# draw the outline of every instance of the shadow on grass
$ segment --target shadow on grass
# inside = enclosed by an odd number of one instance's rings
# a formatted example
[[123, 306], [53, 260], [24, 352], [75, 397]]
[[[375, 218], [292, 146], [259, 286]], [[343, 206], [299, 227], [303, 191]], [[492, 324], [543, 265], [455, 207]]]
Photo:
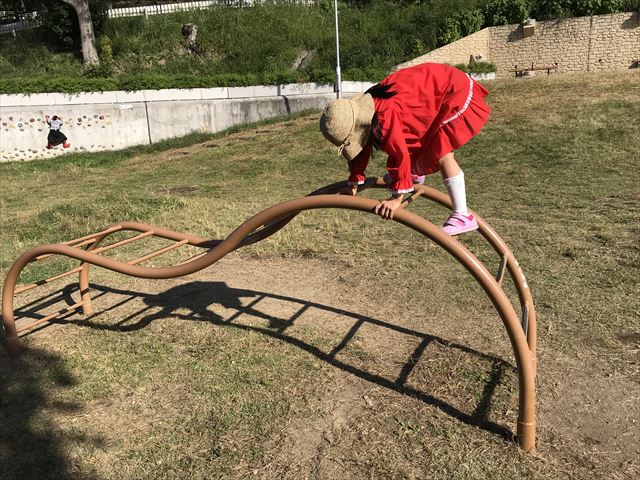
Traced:
[[[457, 420], [493, 433], [509, 441], [514, 441], [514, 434], [510, 429], [489, 419], [492, 398], [506, 371], [515, 373], [515, 368], [506, 361], [477, 351], [466, 346], [450, 342], [441, 338], [338, 308], [309, 301], [260, 291], [233, 288], [222, 282], [204, 282], [196, 281], [177, 286], [159, 294], [149, 294], [97, 285], [91, 287], [96, 293], [94, 299], [110, 294], [120, 295], [126, 297], [92, 316], [72, 323], [92, 328], [113, 331], [128, 332], [143, 329], [153, 322], [170, 316], [191, 321], [205, 321], [221, 326], [256, 332], [296, 346], [335, 367], [377, 385], [417, 399], [435, 407]], [[454, 349], [491, 364], [491, 372], [478, 402], [472, 413], [466, 413], [444, 401], [407, 384], [409, 376], [430, 344], [435, 344], [450, 349]], [[337, 358], [337, 354], [344, 349], [364, 325], [379, 327], [405, 335], [419, 341], [418, 346], [404, 363], [398, 376], [394, 379], [375, 374]], [[329, 353], [286, 332], [298, 318], [312, 308], [353, 319], [353, 325], [335, 347]], [[43, 317], [38, 312], [43, 304], [49, 305], [61, 300], [72, 306], [75, 302], [71, 295], [78, 290], [76, 286], [69, 286], [44, 299], [37, 300], [16, 311], [17, 316], [36, 319]], [[146, 306], [111, 325], [91, 321], [93, 317], [115, 309], [136, 298], [142, 298]], [[273, 299], [300, 306], [296, 312], [284, 319], [267, 314], [256, 309], [257, 304], [266, 299]], [[268, 321], [267, 327], [235, 323], [238, 318], [244, 314]], [[236, 312], [225, 318], [208, 309], [214, 304]], [[244, 306], [242, 299], [251, 299]], [[68, 322], [63, 318], [56, 322]], [[66, 318], [74, 315], [72, 311]], [[185, 309], [191, 312], [184, 314]]]
[[64, 450], [64, 442], [68, 441], [87, 442], [82, 433], [72, 434], [62, 434], [52, 420], [52, 413], [66, 413], [78, 411], [81, 407], [76, 403], [62, 402], [56, 399], [57, 393], [72, 386], [75, 382], [58, 355], [38, 349], [24, 349], [20, 355], [11, 357], [4, 352], [0, 355], [0, 479], [77, 479], [88, 478], [73, 469], [72, 461], [66, 457]]

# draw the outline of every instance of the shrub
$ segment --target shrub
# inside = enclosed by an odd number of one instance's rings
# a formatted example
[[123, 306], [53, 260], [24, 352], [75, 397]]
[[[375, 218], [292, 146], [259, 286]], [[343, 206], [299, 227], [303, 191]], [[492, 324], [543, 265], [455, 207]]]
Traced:
[[496, 68], [494, 64], [488, 62], [484, 62], [471, 62], [468, 64], [459, 64], [453, 65], [457, 68], [465, 72], [470, 73], [478, 73], [476, 74], [495, 72]]
[[[273, 85], [288, 83], [312, 82], [325, 83], [333, 83], [335, 79], [335, 72], [327, 70], [314, 70], [303, 74], [295, 72], [273, 72], [261, 74], [244, 74], [226, 73], [210, 75], [183, 74], [179, 75], [166, 75], [155, 73], [145, 73], [115, 77], [102, 77], [98, 75], [70, 77], [57, 77], [45, 76], [0, 78], [0, 94], [60, 92], [73, 93], [92, 91], [106, 91], [119, 90], [132, 91], [148, 89], [187, 88], [202, 88], [232, 86]], [[355, 69], [345, 72], [344, 79], [366, 81], [386, 77], [386, 71], [366, 70]]]
[[572, 16], [585, 16], [599, 14], [608, 14], [627, 10], [628, 11], [640, 8], [640, 2], [636, 0], [628, 1], [630, 0], [536, 0], [533, 8], [532, 15], [540, 19], [545, 19], [562, 18]]
[[485, 20], [483, 12], [479, 9], [463, 9], [446, 18], [439, 38], [440, 44], [447, 44], [469, 35], [481, 29]]
[[520, 23], [526, 19], [529, 15], [531, 10], [531, 6], [527, 0], [489, 0], [484, 7], [484, 15], [487, 26], [493, 26]]
[[111, 77], [115, 72], [111, 43], [110, 39], [107, 35], [103, 35], [100, 40], [100, 53], [99, 57], [100, 61], [98, 65], [87, 67], [84, 72], [86, 76], [93, 77]]

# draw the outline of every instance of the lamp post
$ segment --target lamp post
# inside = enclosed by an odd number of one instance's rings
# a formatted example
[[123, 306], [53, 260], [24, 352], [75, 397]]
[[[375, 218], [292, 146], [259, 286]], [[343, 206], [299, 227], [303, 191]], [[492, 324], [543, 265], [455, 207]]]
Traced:
[[338, 99], [342, 98], [341, 77], [340, 61], [339, 42], [338, 12], [337, 0], [334, 0], [335, 31], [336, 43], [336, 93]]

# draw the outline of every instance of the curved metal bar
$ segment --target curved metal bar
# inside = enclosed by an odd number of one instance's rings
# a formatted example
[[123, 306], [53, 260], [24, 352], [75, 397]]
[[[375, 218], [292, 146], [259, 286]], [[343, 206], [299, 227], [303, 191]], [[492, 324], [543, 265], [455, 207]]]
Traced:
[[[97, 249], [102, 241], [104, 241], [110, 234], [126, 231], [139, 231], [141, 232], [152, 231], [155, 236], [179, 242], [186, 241], [191, 245], [200, 246], [212, 242], [197, 236], [175, 232], [150, 225], [136, 222], [120, 222], [109, 226], [98, 235], [94, 237], [93, 242], [87, 247], [86, 251], [93, 251]], [[83, 314], [88, 315], [93, 314], [93, 309], [90, 295], [89, 274], [90, 262], [84, 261], [81, 265], [82, 269], [79, 275], [79, 286], [82, 302]]]
[[[488, 223], [483, 220], [477, 213], [473, 212], [479, 224], [479, 232], [489, 243], [505, 263], [517, 291], [521, 308], [523, 315], [522, 324], [526, 326], [525, 333], [531, 354], [531, 359], [535, 373], [537, 368], [537, 334], [536, 311], [528, 284], [521, 267], [510, 249], [503, 240]], [[440, 204], [448, 209], [452, 208], [450, 197], [444, 193], [424, 185], [415, 185], [414, 189], [420, 196]], [[359, 186], [359, 191], [369, 188], [386, 188], [386, 185], [381, 177], [368, 177], [363, 185]], [[309, 195], [324, 193], [336, 193], [344, 186], [346, 182], [338, 182], [317, 190]]]
[[[117, 225], [126, 230], [149, 229], [154, 235], [177, 241], [187, 239], [190, 244], [206, 248], [213, 247], [204, 255], [186, 263], [170, 267], [151, 268], [119, 262], [85, 250], [61, 244], [49, 244], [31, 249], [19, 257], [9, 271], [2, 293], [2, 313], [5, 332], [5, 343], [9, 351], [16, 351], [19, 347], [13, 309], [13, 297], [17, 281], [23, 268], [35, 258], [42, 255], [57, 254], [81, 260], [85, 265], [92, 264], [132, 276], [155, 279], [180, 277], [206, 268], [237, 248], [270, 236], [302, 211], [323, 208], [343, 208], [371, 213], [378, 202], [368, 198], [325, 194], [334, 191], [346, 182], [341, 182], [320, 189], [309, 196], [288, 201], [268, 208], [248, 219], [222, 241], [208, 241], [198, 237], [181, 234], [148, 225], [126, 222]], [[425, 219], [401, 208], [395, 213], [394, 220], [426, 236], [447, 251], [467, 269], [486, 292], [497, 310], [507, 331], [515, 355], [519, 379], [519, 408], [517, 430], [517, 440], [522, 449], [529, 451], [535, 447], [535, 362], [532, 358], [536, 348], [531, 349], [513, 306], [494, 277], [474, 255], [459, 242]], [[509, 255], [509, 273], [518, 281], [525, 279], [511, 253], [499, 236], [483, 221], [479, 218], [480, 231], [495, 249]], [[444, 205], [449, 206], [443, 194], [427, 187], [417, 186], [422, 195]], [[384, 186], [380, 179], [373, 182], [369, 181], [363, 188]], [[524, 293], [518, 293], [525, 304], [529, 306], [530, 297]], [[88, 265], [83, 280], [81, 286], [88, 288]], [[94, 249], [108, 233], [97, 238], [90, 248]], [[529, 319], [529, 330], [535, 331], [535, 323]]]
[[[478, 222], [480, 234], [487, 240], [492, 247], [501, 257], [505, 259], [507, 268], [517, 290], [522, 311], [526, 318], [523, 319], [523, 323], [527, 325], [525, 333], [531, 354], [531, 358], [535, 373], [537, 360], [537, 334], [536, 313], [531, 293], [529, 288], [528, 283], [520, 266], [512, 252], [501, 237], [475, 212], [473, 213]], [[416, 190], [420, 191], [422, 197], [427, 198], [451, 209], [451, 201], [449, 196], [437, 190], [421, 185], [415, 185]]]

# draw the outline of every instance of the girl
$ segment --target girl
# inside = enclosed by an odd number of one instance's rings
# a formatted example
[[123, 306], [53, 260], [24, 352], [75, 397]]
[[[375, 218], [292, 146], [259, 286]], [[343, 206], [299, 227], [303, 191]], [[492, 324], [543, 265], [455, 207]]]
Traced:
[[347, 193], [355, 196], [358, 185], [364, 183], [365, 173], [373, 147], [383, 150], [388, 156], [386, 181], [392, 196], [376, 205], [375, 213], [390, 220], [402, 202], [404, 194], [412, 192], [414, 183], [424, 183], [424, 176], [440, 170], [454, 209], [442, 229], [451, 236], [478, 229], [477, 221], [467, 210], [464, 175], [452, 153], [477, 134], [487, 120], [490, 110], [484, 101], [489, 92], [469, 76], [456, 68], [443, 64], [425, 63], [395, 72], [362, 94], [349, 99], [334, 100], [327, 105], [320, 120], [320, 128], [325, 138], [339, 147], [338, 151], [347, 159], [350, 172], [348, 183], [351, 187]]
[[48, 143], [46, 147], [48, 150], [60, 144], [63, 144], [63, 148], [67, 148], [71, 145], [67, 141], [67, 137], [59, 130], [63, 124], [62, 118], [55, 115], [49, 120], [48, 114], [45, 118], [50, 128], [48, 136]]

